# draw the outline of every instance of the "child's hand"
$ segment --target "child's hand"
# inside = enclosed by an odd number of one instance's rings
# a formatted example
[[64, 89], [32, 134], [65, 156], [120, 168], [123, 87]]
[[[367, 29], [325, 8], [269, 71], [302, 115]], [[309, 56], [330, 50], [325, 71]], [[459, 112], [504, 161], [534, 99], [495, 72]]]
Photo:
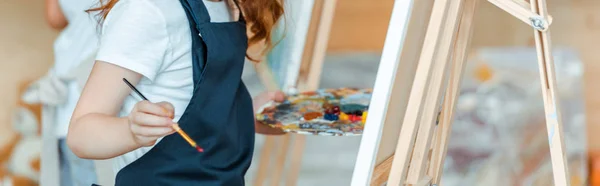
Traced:
[[[263, 105], [271, 101], [281, 102], [285, 100], [285, 95], [283, 92], [279, 91], [272, 91], [270, 92], [265, 92], [257, 96], [253, 99], [254, 110], [255, 112]], [[279, 129], [272, 128], [263, 124], [257, 123], [255, 123], [255, 127], [256, 133], [268, 135], [281, 135], [286, 133]]]
[[150, 146], [154, 145], [157, 139], [175, 132], [175, 130], [171, 127], [174, 123], [172, 120], [174, 116], [174, 108], [171, 104], [166, 102], [154, 103], [147, 101], [142, 101], [137, 103], [131, 112], [128, 117], [130, 129], [134, 139], [140, 146]]
[[283, 92], [279, 91], [271, 91], [267, 92], [264, 92], [259, 95], [255, 97], [254, 96], [253, 103], [255, 113], [261, 106], [262, 106], [266, 104], [271, 101], [281, 102], [285, 100], [285, 95]]

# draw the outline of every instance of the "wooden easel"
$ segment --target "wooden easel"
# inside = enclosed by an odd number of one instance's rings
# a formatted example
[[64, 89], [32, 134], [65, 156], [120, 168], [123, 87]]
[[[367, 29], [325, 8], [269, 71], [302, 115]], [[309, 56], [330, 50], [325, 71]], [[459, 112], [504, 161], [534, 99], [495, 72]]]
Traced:
[[[289, 85], [297, 88], [298, 91], [310, 91], [318, 89], [327, 47], [331, 25], [333, 18], [337, 0], [315, 0], [312, 13], [305, 45], [300, 64], [296, 67], [291, 66], [298, 72], [295, 85]], [[305, 135], [287, 134], [281, 137], [267, 136], [263, 148], [262, 148], [256, 176], [253, 182], [255, 186], [263, 185], [269, 175], [270, 176], [269, 185], [273, 186], [280, 185], [282, 178], [285, 178], [285, 186], [292, 186], [296, 185], [301, 166], [306, 137]], [[263, 63], [256, 66], [257, 74], [261, 75], [261, 80], [268, 90], [275, 90], [280, 89], [272, 81], [273, 78], [268, 68]], [[287, 169], [287, 174], [283, 175], [285, 165], [288, 158], [290, 163]]]
[[[396, 0], [384, 49], [372, 99], [370, 110], [358, 157], [352, 182], [353, 186], [373, 185], [378, 186], [385, 183], [389, 186], [412, 185], [420, 186], [439, 185], [453, 117], [453, 113], [459, 89], [472, 30], [473, 17], [479, 0]], [[557, 95], [555, 72], [551, 51], [550, 35], [548, 29], [551, 19], [547, 11], [545, 0], [530, 0], [530, 4], [522, 0], [487, 0], [495, 5], [534, 28], [542, 90], [549, 140], [550, 149], [555, 185], [564, 186], [570, 185], [563, 136], [561, 117]], [[402, 121], [398, 139], [393, 153], [381, 141], [391, 138], [384, 134], [384, 127], [396, 126]], [[403, 77], [397, 71], [407, 68], [409, 72], [414, 68], [414, 79]], [[411, 82], [412, 88], [403, 92], [399, 87]], [[418, 24], [425, 19], [429, 20], [427, 28]], [[440, 106], [442, 106], [439, 124], [435, 125]], [[427, 16], [418, 14], [424, 12], [432, 12]], [[421, 52], [415, 51], [419, 46], [422, 42]], [[399, 113], [406, 113], [402, 116], [393, 116]], [[424, 35], [417, 34], [426, 30]], [[413, 53], [421, 54], [416, 57]]]

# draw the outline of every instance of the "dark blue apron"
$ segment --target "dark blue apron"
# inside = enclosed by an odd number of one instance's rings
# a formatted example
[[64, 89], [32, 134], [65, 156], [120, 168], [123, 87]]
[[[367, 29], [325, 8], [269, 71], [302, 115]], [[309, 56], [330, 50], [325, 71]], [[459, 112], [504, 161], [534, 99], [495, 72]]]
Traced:
[[251, 97], [241, 79], [247, 46], [246, 24], [240, 12], [240, 21], [224, 23], [211, 23], [209, 15], [202, 0], [180, 0], [187, 14], [192, 33], [192, 45], [194, 88], [193, 95], [189, 104], [178, 122], [181, 128], [205, 150], [202, 154], [198, 152], [176, 133], [165, 137], [148, 152], [137, 160], [131, 163], [119, 171], [116, 177], [116, 186], [145, 186], [162, 185], [185, 186], [195, 185], [206, 186], [244, 186], [244, 176], [251, 163], [254, 146], [254, 117]]

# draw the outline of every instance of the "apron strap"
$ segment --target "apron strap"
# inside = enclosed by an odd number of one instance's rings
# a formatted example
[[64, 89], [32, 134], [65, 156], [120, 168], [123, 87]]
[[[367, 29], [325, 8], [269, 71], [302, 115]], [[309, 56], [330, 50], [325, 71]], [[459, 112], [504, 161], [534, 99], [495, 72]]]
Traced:
[[[181, 0], [182, 3], [187, 11], [190, 12], [192, 20], [193, 20], [195, 26], [199, 31], [199, 25], [203, 24], [204, 23], [210, 23], [211, 19], [207, 9], [203, 1], [205, 0]], [[237, 8], [238, 10], [239, 18], [238, 22], [246, 23], [242, 10], [241, 6], [239, 4], [238, 0], [232, 0]]]
[[204, 23], [210, 23], [210, 16], [204, 3], [203, 0], [181, 0], [182, 3], [189, 13], [190, 12], [192, 20], [195, 24], [199, 31], [199, 25], [203, 24]]

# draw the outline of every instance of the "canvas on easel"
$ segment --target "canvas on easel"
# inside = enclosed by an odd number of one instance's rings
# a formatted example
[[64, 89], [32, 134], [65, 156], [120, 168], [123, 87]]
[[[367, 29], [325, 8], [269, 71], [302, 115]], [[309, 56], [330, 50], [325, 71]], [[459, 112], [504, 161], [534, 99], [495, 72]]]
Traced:
[[[353, 176], [352, 185], [356, 186], [385, 184], [395, 186], [404, 185], [439, 185], [454, 108], [472, 32], [473, 17], [479, 0], [428, 0], [424, 1], [404, 0], [397, 0], [394, 8], [371, 103], [370, 117], [368, 118]], [[550, 38], [548, 30], [552, 19], [548, 14], [545, 0], [532, 0], [528, 3], [522, 0], [488, 0], [493, 4], [533, 27], [536, 41], [543, 98], [545, 110], [553, 172], [555, 185], [570, 186], [565, 153], [561, 117], [557, 100], [555, 71], [552, 59]], [[398, 77], [400, 70], [414, 72], [414, 77], [404, 78]], [[417, 24], [425, 19], [429, 20], [427, 28]], [[398, 90], [403, 86], [412, 82], [412, 88]], [[413, 47], [422, 48], [420, 52], [410, 51]], [[383, 141], [396, 138], [396, 144]], [[420, 14], [421, 10], [430, 11], [429, 15]], [[414, 31], [426, 31], [424, 36], [418, 34]], [[409, 43], [409, 38], [415, 38], [416, 43]], [[442, 107], [439, 122], [435, 121]], [[412, 67], [416, 65], [416, 69], [401, 69], [405, 67]], [[420, 57], [414, 57], [417, 52]], [[406, 100], [406, 93], [410, 99]]]

